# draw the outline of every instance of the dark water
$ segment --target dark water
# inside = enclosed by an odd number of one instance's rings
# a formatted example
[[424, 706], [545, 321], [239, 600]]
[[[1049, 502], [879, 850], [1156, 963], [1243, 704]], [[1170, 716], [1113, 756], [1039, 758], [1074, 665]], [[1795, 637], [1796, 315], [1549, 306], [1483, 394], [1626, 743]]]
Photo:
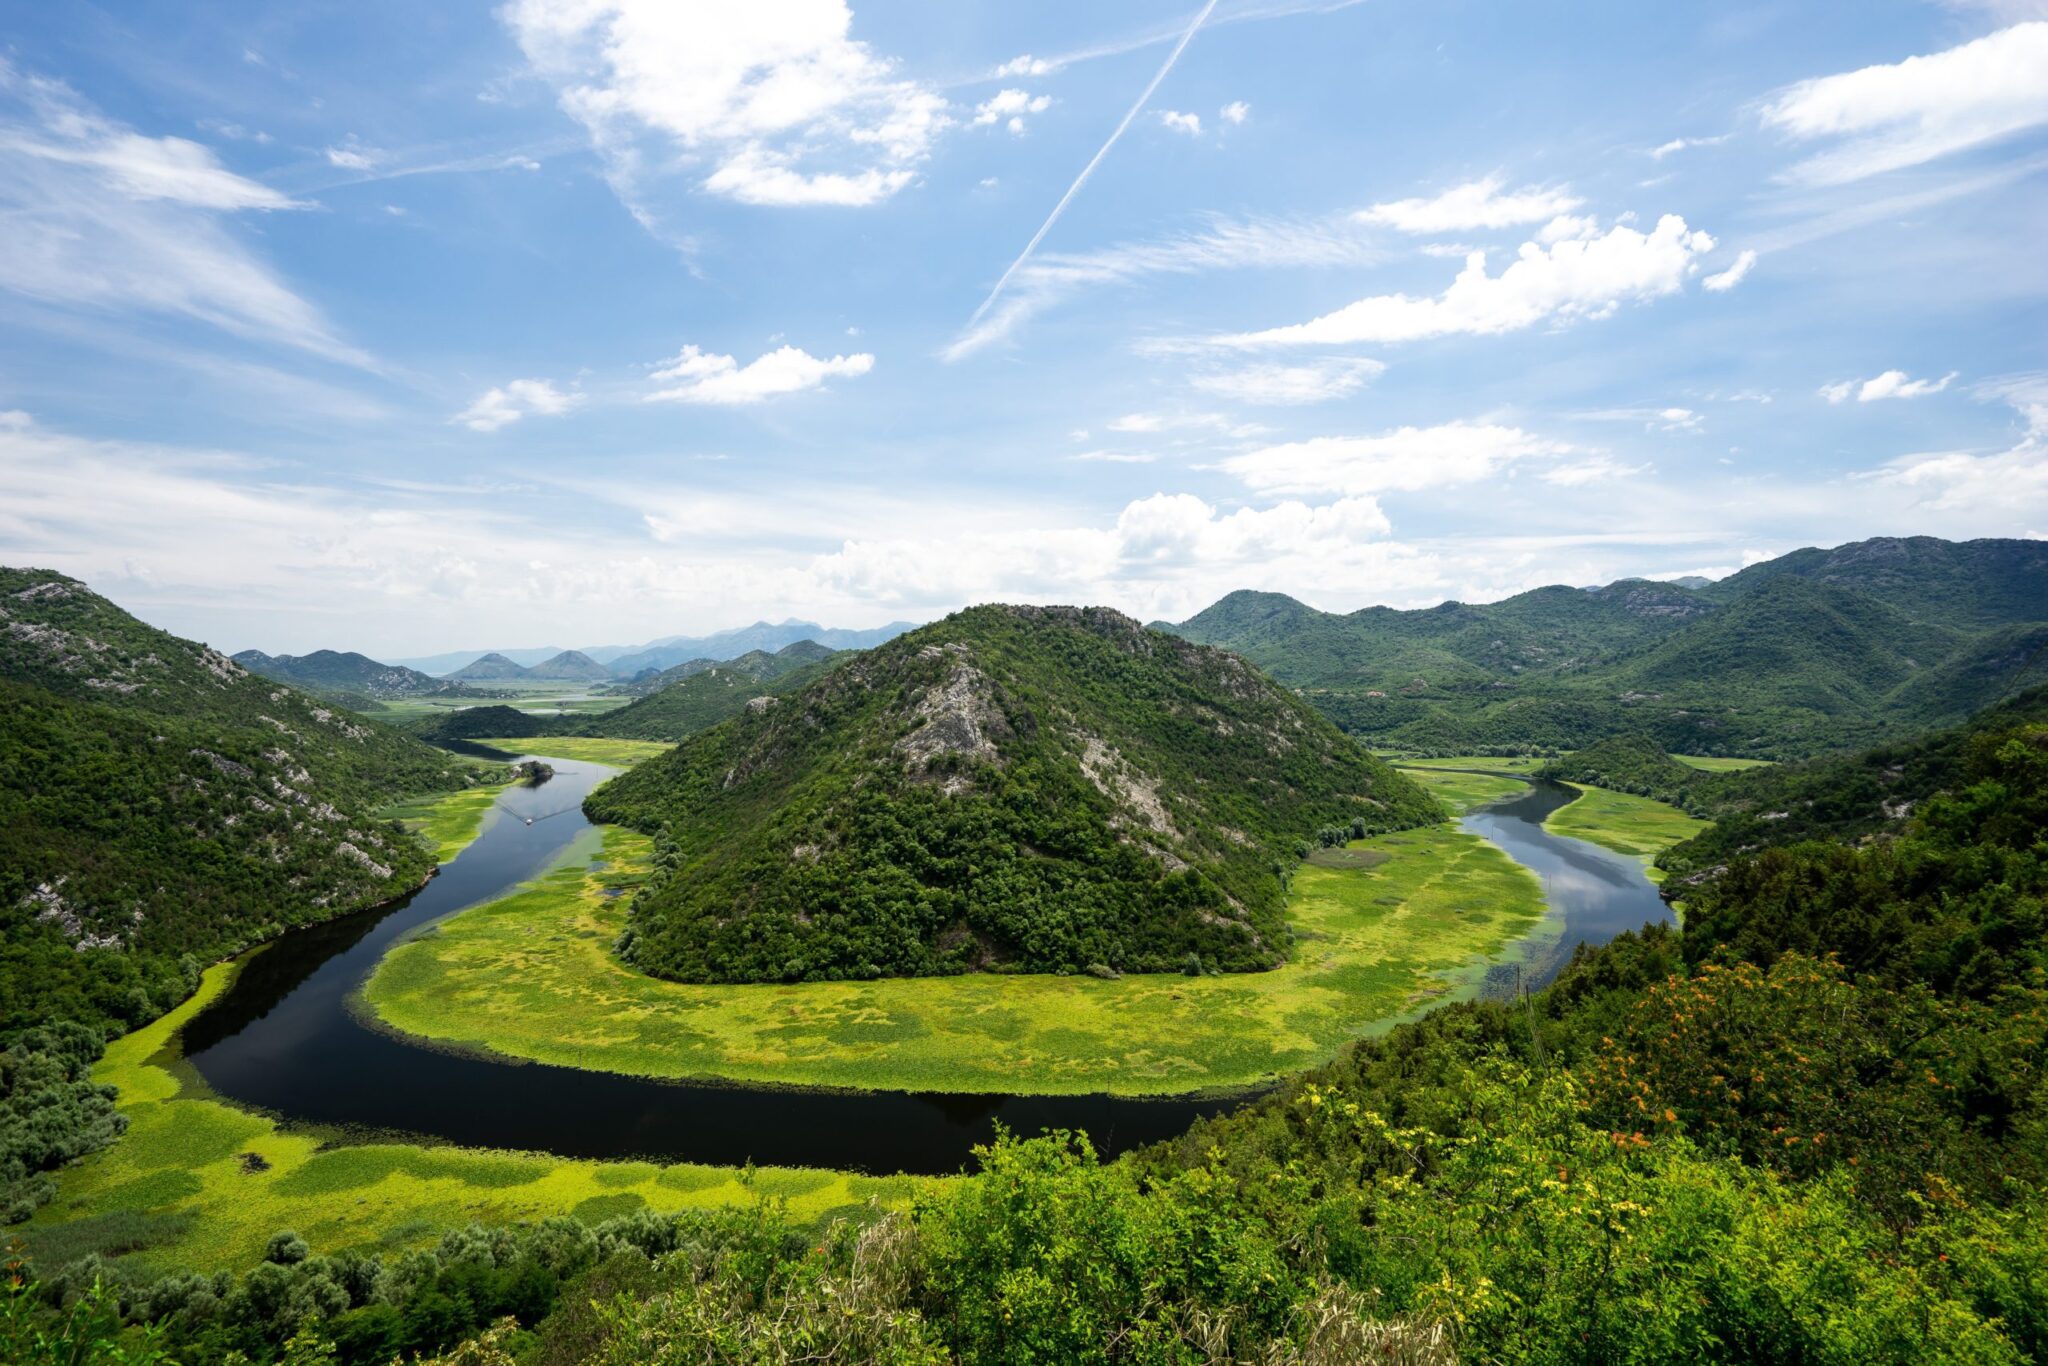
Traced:
[[[1047, 1128], [1084, 1129], [1105, 1155], [1176, 1135], [1198, 1117], [1229, 1109], [1237, 1101], [858, 1092], [689, 1084], [474, 1056], [427, 1047], [368, 1027], [352, 1013], [349, 1001], [396, 939], [454, 911], [495, 898], [542, 871], [590, 828], [580, 813], [581, 797], [613, 770], [586, 763], [551, 759], [556, 775], [541, 787], [508, 789], [500, 816], [441, 874], [404, 902], [291, 933], [249, 959], [230, 989], [182, 1032], [185, 1053], [217, 1095], [289, 1120], [371, 1133], [425, 1136], [469, 1146], [547, 1151], [567, 1157], [829, 1167], [872, 1172], [948, 1173], [960, 1169], [998, 1123], [1026, 1136]], [[1633, 861], [1542, 831], [1541, 819], [1573, 794], [1546, 783], [1524, 796], [1465, 816], [1464, 826], [1494, 840], [1544, 878], [1554, 908], [1561, 908], [1563, 937], [1552, 945], [1559, 917], [1547, 920], [1522, 968], [1531, 987], [1550, 979], [1580, 937], [1595, 942], [1668, 913]]]
[[612, 769], [551, 758], [556, 776], [538, 788], [510, 788], [500, 804], [508, 809], [430, 883], [401, 903], [291, 933], [249, 959], [230, 989], [183, 1030], [185, 1053], [217, 1095], [292, 1121], [438, 1138], [469, 1146], [547, 1151], [567, 1157], [831, 1167], [872, 1172], [950, 1173], [967, 1163], [972, 1145], [990, 1140], [997, 1122], [1026, 1136], [1047, 1128], [1083, 1128], [1104, 1154], [1175, 1136], [1196, 1118], [1230, 1108], [1236, 1101], [824, 1091], [690, 1084], [464, 1055], [423, 1046], [370, 1028], [347, 1005], [395, 939], [452, 912], [496, 897], [541, 872], [589, 827], [578, 809], [583, 795]]
[[1517, 967], [1521, 987], [1532, 990], [1548, 984], [1568, 962], [1577, 943], [1603, 944], [1618, 934], [1651, 923], [1670, 923], [1672, 914], [1636, 859], [1575, 839], [1560, 837], [1542, 828], [1545, 817], [1578, 797], [1576, 791], [1552, 781], [1529, 779], [1530, 791], [1470, 811], [1461, 818], [1461, 827], [1490, 840], [1542, 879], [1551, 914], [1519, 948], [1514, 962], [1499, 964], [1488, 972], [1482, 994], [1505, 995], [1515, 990]]

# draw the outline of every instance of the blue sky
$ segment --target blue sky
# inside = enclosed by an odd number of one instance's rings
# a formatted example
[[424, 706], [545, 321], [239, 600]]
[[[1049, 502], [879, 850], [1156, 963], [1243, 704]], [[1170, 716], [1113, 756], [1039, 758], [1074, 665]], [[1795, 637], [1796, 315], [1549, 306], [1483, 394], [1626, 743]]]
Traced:
[[855, 627], [991, 600], [1088, 601], [1179, 619], [1237, 586], [1285, 591], [1328, 609], [1492, 599], [1539, 584], [1728, 570], [1787, 549], [1882, 534], [2048, 536], [2048, 2], [1542, 6], [1397, 0], [1012, 5], [658, 0], [514, 0], [506, 5], [0, 3], [0, 559], [73, 572], [152, 620], [232, 649], [354, 648], [389, 656], [472, 646], [627, 642], [795, 614]]

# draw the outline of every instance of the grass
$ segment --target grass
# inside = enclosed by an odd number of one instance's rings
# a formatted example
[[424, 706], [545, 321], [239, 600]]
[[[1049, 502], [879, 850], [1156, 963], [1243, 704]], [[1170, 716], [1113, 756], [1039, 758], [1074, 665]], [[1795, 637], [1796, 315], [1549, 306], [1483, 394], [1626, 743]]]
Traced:
[[1753, 759], [1706, 756], [1672, 755], [1676, 761], [1694, 769], [1714, 773], [1740, 771], [1762, 766], [1769, 766], [1770, 761]]
[[495, 813], [498, 797], [508, 783], [509, 779], [459, 792], [420, 799], [387, 808], [379, 814], [386, 818], [398, 819], [435, 847], [437, 863], [447, 863], [481, 833], [487, 819]]
[[1494, 846], [1449, 825], [1358, 841], [1356, 867], [1303, 866], [1295, 874], [1290, 912], [1301, 941], [1291, 962], [1270, 972], [1201, 977], [992, 975], [789, 985], [695, 986], [659, 981], [621, 967], [609, 950], [625, 919], [625, 899], [605, 894], [645, 860], [647, 840], [622, 829], [606, 828], [602, 867], [561, 866], [508, 898], [466, 911], [390, 952], [365, 989], [372, 1011], [397, 1031], [524, 1059], [649, 1076], [950, 1092], [1165, 1094], [1248, 1087], [1325, 1061], [1346, 1043], [1466, 988], [1481, 965], [1530, 932], [1545, 911], [1538, 881]]
[[1457, 814], [1486, 803], [1526, 790], [1528, 785], [1519, 779], [1467, 772], [1411, 767], [1404, 762], [1400, 766], [1406, 775], [1420, 782]]
[[1477, 755], [1433, 758], [1415, 758], [1388, 756], [1389, 761], [1404, 769], [1462, 769], [1521, 774], [1531, 773], [1552, 760], [1546, 758], [1527, 756], [1514, 756], [1504, 757]]
[[622, 694], [591, 696], [595, 683], [533, 683], [516, 680], [491, 680], [478, 686], [509, 695], [498, 698], [427, 696], [383, 699], [375, 714], [385, 720], [401, 720], [426, 715], [440, 715], [480, 705], [503, 704], [520, 710], [546, 715], [559, 713], [594, 714], [619, 708], [634, 699]]
[[504, 752], [509, 756], [528, 754], [543, 757], [592, 762], [623, 768], [629, 768], [672, 747], [666, 742], [585, 737], [543, 736], [530, 738], [486, 739], [475, 742]]
[[1566, 784], [1581, 792], [1577, 799], [1551, 813], [1544, 825], [1556, 834], [1583, 839], [1641, 860], [1651, 880], [1661, 880], [1661, 871], [1649, 865], [1657, 853], [1704, 830], [1710, 822], [1700, 821], [1669, 805], [1650, 799], [1577, 784]]
[[[176, 1032], [230, 983], [235, 964], [210, 968], [197, 994], [166, 1017], [111, 1044], [95, 1075], [120, 1090], [120, 1108], [131, 1124], [123, 1139], [61, 1172], [57, 1198], [18, 1232], [32, 1256], [53, 1267], [90, 1251], [127, 1256], [147, 1271], [243, 1269], [259, 1260], [266, 1240], [279, 1229], [295, 1229], [322, 1253], [352, 1248], [391, 1250], [430, 1245], [443, 1229], [471, 1222], [505, 1223], [582, 1210], [593, 1217], [644, 1206], [661, 1212], [780, 1196], [802, 1218], [874, 1201], [901, 1205], [927, 1184], [924, 1178], [876, 1178], [819, 1170], [764, 1168], [754, 1172], [687, 1164], [572, 1161], [546, 1155], [387, 1143], [329, 1146], [325, 1135], [286, 1130], [271, 1120], [210, 1098], [176, 1050]], [[253, 1153], [269, 1164], [266, 1171], [242, 1160]]]

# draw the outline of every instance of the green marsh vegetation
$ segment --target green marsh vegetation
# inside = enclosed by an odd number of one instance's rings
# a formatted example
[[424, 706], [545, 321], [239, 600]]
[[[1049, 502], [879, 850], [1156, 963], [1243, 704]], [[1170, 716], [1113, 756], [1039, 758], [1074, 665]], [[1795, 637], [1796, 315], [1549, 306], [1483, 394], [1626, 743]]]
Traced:
[[1708, 828], [1709, 824], [1669, 805], [1651, 799], [1580, 784], [1568, 784], [1578, 790], [1578, 797], [1550, 814], [1544, 822], [1546, 828], [1558, 834], [1591, 842], [1642, 861], [1651, 880], [1661, 880], [1661, 872], [1652, 862], [1662, 851], [1691, 838]]
[[1450, 811], [1461, 814], [1470, 808], [1504, 798], [1526, 790], [1527, 784], [1516, 778], [1456, 770], [1413, 767], [1403, 762], [1397, 765], [1444, 803]]
[[366, 987], [367, 1005], [399, 1032], [533, 1060], [646, 1075], [913, 1090], [1152, 1094], [1245, 1088], [1327, 1058], [1352, 1039], [1464, 988], [1468, 971], [1531, 931], [1544, 911], [1538, 881], [1489, 843], [1446, 826], [1436, 825], [1317, 851], [1293, 874], [1289, 912], [1297, 942], [1288, 964], [1257, 974], [1197, 975], [986, 974], [850, 983], [695, 985], [654, 980], [621, 964], [610, 949], [624, 922], [624, 901], [605, 892], [631, 882], [646, 862], [650, 842], [630, 831], [608, 829], [599, 867], [560, 867], [514, 896], [459, 914], [390, 953]]
[[522, 738], [493, 737], [478, 742], [512, 756], [529, 754], [541, 757], [590, 762], [626, 769], [666, 752], [671, 746], [663, 742], [638, 740], [553, 735]]

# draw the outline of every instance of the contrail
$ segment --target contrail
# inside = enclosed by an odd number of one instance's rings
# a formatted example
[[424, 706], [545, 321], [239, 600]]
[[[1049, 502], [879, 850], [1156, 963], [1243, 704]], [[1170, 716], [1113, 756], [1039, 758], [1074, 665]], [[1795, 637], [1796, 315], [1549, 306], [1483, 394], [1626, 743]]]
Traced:
[[978, 323], [1001, 294], [1014, 274], [1029, 258], [1097, 167], [1147, 103], [1194, 36], [1216, 7], [1218, 0], [1207, 0], [1167, 57], [1165, 61], [1109, 137], [1076, 178], [1020, 254], [1005, 271], [991, 292], [970, 318], [969, 328]]

